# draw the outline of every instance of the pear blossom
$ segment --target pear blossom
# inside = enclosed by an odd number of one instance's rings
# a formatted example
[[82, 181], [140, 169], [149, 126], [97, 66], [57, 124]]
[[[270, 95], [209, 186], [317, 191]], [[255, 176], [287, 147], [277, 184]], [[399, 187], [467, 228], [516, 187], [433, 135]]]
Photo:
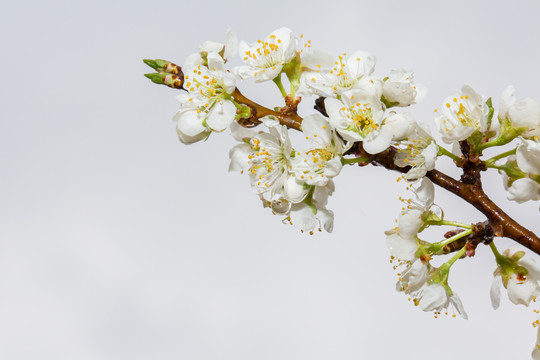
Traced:
[[508, 297], [513, 304], [529, 306], [531, 302], [536, 296], [540, 295], [540, 266], [533, 260], [529, 258], [524, 258], [525, 253], [522, 251], [515, 251], [508, 249], [502, 253], [502, 260], [497, 260], [498, 265], [494, 273], [494, 277], [490, 291], [490, 296], [493, 308], [497, 309], [500, 303], [501, 289], [501, 283], [507, 290]]
[[238, 50], [238, 39], [236, 33], [232, 29], [228, 29], [225, 36], [225, 40], [224, 44], [212, 41], [206, 41], [198, 47], [200, 52], [189, 55], [184, 62], [183, 68], [193, 68], [202, 65], [207, 65], [207, 60], [206, 58], [209, 53], [217, 53], [223, 58], [225, 62], [234, 57]]
[[311, 66], [311, 70], [303, 73], [302, 81], [305, 88], [311, 88], [312, 92], [327, 97], [336, 97], [345, 91], [356, 88], [360, 88], [371, 91], [374, 96], [380, 99], [382, 92], [382, 82], [381, 80], [371, 76], [375, 68], [376, 58], [367, 52], [357, 51], [345, 58], [346, 54], [337, 58], [332, 65], [329, 64], [328, 57], [321, 52], [317, 58], [309, 61], [309, 65], [315, 63], [319, 60], [315, 67]]
[[521, 136], [528, 138], [536, 136], [540, 136], [540, 104], [536, 101], [530, 98], [526, 98], [518, 101], [515, 97], [515, 88], [512, 86], [508, 86], [501, 95], [499, 111], [499, 118], [502, 120], [509, 120], [515, 128], [525, 127], [527, 129]]
[[534, 180], [529, 178], [523, 178], [513, 181], [507, 189], [507, 198], [512, 201], [516, 201], [518, 203], [523, 203], [527, 201], [534, 200], [540, 200], [540, 184]]
[[467, 315], [464, 309], [461, 301], [457, 294], [452, 291], [445, 280], [441, 281], [437, 281], [438, 269], [432, 266], [427, 262], [417, 259], [400, 276], [399, 280], [396, 285], [397, 290], [410, 296], [411, 300], [425, 312], [435, 311], [436, 316], [450, 307], [465, 319], [467, 319]]
[[516, 152], [516, 160], [519, 167], [522, 170], [526, 173], [533, 174], [540, 174], [540, 142], [537, 140], [524, 140], [518, 145]]
[[312, 114], [303, 119], [302, 126], [302, 131], [305, 136], [313, 145], [312, 149], [303, 152], [297, 151], [291, 161], [290, 171], [294, 172], [296, 177], [304, 181], [310, 185], [324, 186], [332, 178], [338, 175], [342, 167], [341, 157], [347, 148], [325, 118], [319, 114]]
[[[286, 127], [278, 125], [269, 128], [269, 132], [264, 132], [256, 133], [251, 137], [244, 139], [245, 143], [238, 145], [231, 150], [230, 154], [231, 162], [230, 169], [246, 171], [249, 175], [252, 187], [256, 193], [261, 195], [264, 200], [269, 201], [274, 201], [283, 195], [287, 200], [294, 200], [298, 201], [298, 187], [302, 188], [303, 184], [299, 184], [295, 186], [291, 183], [287, 184], [290, 176], [289, 170], [290, 162], [290, 157], [293, 150], [290, 141]], [[283, 192], [284, 186], [287, 191]], [[239, 128], [235, 126], [235, 130]]]
[[413, 84], [413, 79], [414, 77], [412, 72], [402, 69], [398, 70], [392, 70], [387, 78], [384, 79], [383, 92], [383, 96], [387, 103], [394, 105], [394, 106], [405, 107], [415, 103], [425, 96], [425, 90], [422, 86]]
[[442, 106], [441, 115], [435, 118], [435, 122], [444, 142], [451, 144], [455, 141], [461, 141], [466, 139], [476, 130], [483, 132], [487, 129], [487, 122], [489, 109], [483, 97], [474, 91], [470, 86], [464, 85], [460, 93], [452, 95], [446, 98]]
[[180, 104], [180, 109], [173, 119], [177, 124], [177, 130], [179, 138], [183, 143], [189, 144], [206, 138], [212, 132], [221, 132], [229, 126], [236, 116], [236, 107], [230, 97], [235, 88], [235, 77], [224, 69], [224, 61], [218, 53], [209, 53], [207, 57], [209, 67], [202, 65], [185, 69], [184, 88], [189, 92], [176, 97]]
[[397, 144], [397, 153], [394, 159], [394, 163], [400, 167], [411, 166], [411, 168], [404, 177], [408, 181], [416, 181], [424, 177], [428, 171], [435, 169], [435, 163], [438, 154], [439, 148], [432, 137], [429, 132], [429, 128], [423, 124], [416, 124], [414, 131], [408, 137]]
[[527, 177], [517, 179], [512, 181], [510, 185], [506, 184], [511, 180], [505, 175], [505, 186], [507, 190], [507, 199], [521, 203], [531, 200], [540, 200], [540, 183], [538, 182], [540, 178], [540, 143], [536, 140], [524, 140], [518, 145], [516, 152], [515, 160], [519, 168], [526, 173]]
[[368, 153], [375, 154], [384, 150], [390, 146], [393, 137], [391, 128], [384, 125], [384, 110], [380, 101], [379, 97], [375, 96], [369, 90], [355, 89], [343, 93], [340, 100], [332, 98], [325, 98], [325, 105], [328, 114], [330, 123], [346, 141], [362, 141], [364, 148]]
[[334, 192], [335, 186], [332, 180], [329, 180], [325, 186], [313, 186], [311, 196], [300, 203], [292, 204], [289, 215], [289, 219], [293, 226], [297, 227], [303, 232], [310, 232], [310, 235], [317, 228], [320, 232], [322, 228], [329, 233], [333, 231], [334, 213], [330, 210], [326, 208], [329, 196]]
[[418, 248], [418, 242], [420, 241], [417, 237], [419, 231], [424, 224], [425, 220], [431, 213], [434, 202], [434, 185], [429, 179], [423, 178], [420, 184], [412, 189], [415, 194], [416, 200], [406, 200], [407, 206], [402, 212], [398, 219], [398, 227], [386, 232], [386, 243], [391, 256], [403, 261], [411, 261], [415, 259]]
[[208, 116], [208, 112], [203, 112], [205, 101], [199, 98], [194, 98], [185, 93], [182, 93], [175, 98], [180, 102], [180, 108], [174, 116], [173, 120], [176, 124], [177, 134], [180, 141], [185, 144], [191, 144], [206, 139], [211, 134], [211, 130], [203, 124]]
[[296, 53], [297, 41], [290, 29], [283, 27], [274, 31], [263, 40], [259, 40], [251, 44], [241, 41], [239, 45], [239, 53], [246, 65], [235, 68], [234, 72], [236, 72], [240, 78], [245, 79], [253, 77], [256, 82], [261, 82], [271, 80], [277, 77], [281, 72], [284, 65], [292, 60], [296, 57]]

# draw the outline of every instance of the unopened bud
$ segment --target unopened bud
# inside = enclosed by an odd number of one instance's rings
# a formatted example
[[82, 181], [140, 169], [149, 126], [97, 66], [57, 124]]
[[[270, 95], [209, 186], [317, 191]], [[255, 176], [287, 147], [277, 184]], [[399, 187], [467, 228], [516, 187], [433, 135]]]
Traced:
[[169, 74], [178, 75], [182, 74], [182, 72], [181, 68], [177, 65], [171, 62], [165, 60], [159, 59], [151, 60], [153, 59], [143, 59], [143, 62], [154, 69], [159, 72], [164, 72]]
[[162, 72], [157, 73], [149, 73], [144, 75], [153, 82], [157, 84], [162, 84], [171, 87], [171, 88], [182, 89], [183, 81], [183, 75], [182, 77], [175, 75]]

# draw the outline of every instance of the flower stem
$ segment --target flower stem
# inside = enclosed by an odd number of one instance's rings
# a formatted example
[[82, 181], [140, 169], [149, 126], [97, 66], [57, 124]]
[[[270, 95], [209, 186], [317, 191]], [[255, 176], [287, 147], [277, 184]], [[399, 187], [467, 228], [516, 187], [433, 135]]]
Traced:
[[449, 238], [439, 242], [434, 243], [430, 245], [426, 248], [431, 254], [436, 254], [444, 247], [453, 242], [471, 234], [472, 230], [470, 229], [465, 231], [464, 231], [457, 234]]
[[470, 229], [472, 228], [471, 225], [466, 224], [458, 222], [445, 220], [435, 221], [437, 220], [431, 220], [426, 222], [427, 225], [439, 225], [437, 226], [443, 225], [454, 226], [463, 228], [471, 230]]
[[459, 239], [469, 235], [472, 233], [472, 229], [470, 229], [465, 231], [464, 231], [457, 234], [447, 239], [437, 243], [435, 244], [440, 244], [441, 246], [441, 248]]
[[342, 157], [341, 160], [342, 164], [345, 165], [355, 164], [358, 163], [363, 162], [367, 163], [370, 162], [369, 158], [361, 156], [360, 157], [352, 158], [346, 158]]
[[498, 160], [506, 157], [512, 155], [516, 154], [516, 152], [517, 148], [514, 148], [514, 149], [504, 152], [489, 159], [485, 161], [486, 165], [486, 166], [490, 167], [492, 165]]
[[459, 259], [464, 255], [466, 251], [466, 247], [463, 247], [449, 260], [441, 266], [441, 269], [443, 269], [447, 270]]
[[497, 261], [497, 263], [499, 259], [503, 257], [502, 256], [496, 247], [493, 241], [489, 243], [489, 247], [490, 247]]
[[455, 161], [457, 162], [460, 161], [460, 157], [457, 156], [452, 153], [444, 148], [442, 146], [438, 145], [439, 147], [438, 156], [440, 156], [444, 155], [449, 157]]
[[273, 79], [273, 81], [278, 87], [281, 93], [284, 98], [287, 96], [287, 93], [282, 83], [281, 76], [281, 72], [277, 77]]

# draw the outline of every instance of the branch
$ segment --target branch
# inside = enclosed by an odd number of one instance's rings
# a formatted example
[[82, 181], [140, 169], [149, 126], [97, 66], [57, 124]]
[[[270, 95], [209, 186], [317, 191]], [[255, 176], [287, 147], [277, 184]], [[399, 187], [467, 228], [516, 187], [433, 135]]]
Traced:
[[[491, 242], [493, 236], [510, 238], [540, 255], [540, 239], [534, 233], [520, 225], [493, 202], [484, 192], [482, 188], [480, 172], [486, 169], [485, 163], [479, 159], [479, 153], [471, 153], [470, 145], [466, 140], [459, 143], [463, 154], [463, 162], [456, 164], [465, 170], [459, 181], [437, 170], [428, 171], [426, 176], [435, 184], [460, 197], [472, 205], [487, 217], [488, 222], [477, 226], [478, 230], [468, 238], [465, 244], [473, 244], [473, 250], [479, 242]], [[243, 126], [248, 127], [258, 126], [261, 122], [260, 118], [267, 116], [273, 116], [279, 120], [281, 124], [293, 129], [301, 131], [302, 118], [296, 112], [296, 106], [300, 99], [286, 99], [287, 104], [279, 111], [275, 111], [260, 105], [246, 97], [236, 88], [231, 95], [237, 103], [248, 107], [251, 111], [250, 118], [237, 121]], [[180, 67], [172, 63], [159, 60], [164, 63], [145, 60], [146, 63], [158, 71], [158, 73], [146, 74], [153, 82], [174, 88], [183, 90], [183, 73]], [[406, 173], [411, 167], [399, 167], [393, 162], [397, 149], [392, 146], [379, 154], [369, 154], [363, 149], [362, 142], [354, 144], [347, 153], [367, 158], [372, 165], [381, 166], [389, 170]], [[324, 99], [319, 97], [316, 101], [315, 109], [327, 117], [324, 105]], [[480, 241], [478, 234], [483, 234]], [[358, 165], [366, 165], [365, 161]]]
[[[433, 183], [462, 198], [486, 216], [489, 221], [482, 226], [488, 229], [483, 231], [491, 232], [494, 236], [510, 238], [540, 255], [540, 238], [517, 222], [499, 207], [482, 190], [480, 171], [485, 170], [485, 165], [476, 153], [470, 153], [470, 145], [465, 141], [460, 143], [465, 160], [457, 166], [463, 167], [464, 173], [459, 181], [437, 170], [428, 171], [426, 175]], [[347, 153], [368, 158], [371, 165], [381, 166], [387, 169], [404, 173], [408, 172], [410, 167], [399, 167], [393, 162], [397, 149], [392, 147], [378, 154], [369, 154], [364, 150], [361, 142], [358, 142]], [[287, 115], [281, 114], [261, 106], [246, 98], [238, 92], [240, 96], [238, 100], [254, 109], [257, 116], [273, 115], [277, 117], [283, 125], [300, 131], [302, 119], [298, 114]], [[324, 105], [319, 99], [316, 104], [316, 109], [323, 113], [325, 112]]]

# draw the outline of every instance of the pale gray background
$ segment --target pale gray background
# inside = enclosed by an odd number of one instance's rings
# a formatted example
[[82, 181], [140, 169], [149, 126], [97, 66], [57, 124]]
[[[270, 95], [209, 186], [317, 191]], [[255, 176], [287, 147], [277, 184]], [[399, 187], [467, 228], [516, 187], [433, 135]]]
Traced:
[[[0, 14], [1, 59], [0, 186], [0, 359], [313, 359], [453, 359], [457, 358], [528, 359], [537, 334], [530, 324], [537, 318], [531, 309], [513, 307], [505, 298], [499, 311], [491, 310], [488, 293], [495, 264], [488, 249], [481, 246], [476, 257], [456, 263], [449, 280], [465, 304], [471, 320], [437, 319], [415, 307], [393, 289], [396, 276], [390, 267], [383, 231], [391, 227], [400, 207], [397, 197], [405, 194], [403, 185], [395, 182], [397, 176], [378, 169], [346, 168], [336, 181], [337, 189], [328, 206], [336, 213], [334, 234], [303, 235], [261, 208], [245, 177], [227, 172], [228, 152], [234, 141], [226, 134], [213, 135], [208, 142], [187, 147], [177, 142], [172, 117], [177, 107], [174, 90], [153, 85], [141, 75], [148, 70], [141, 58], [164, 58], [180, 63], [206, 39], [222, 41], [226, 29], [232, 26], [243, 40], [253, 41], [284, 25], [312, 40], [313, 46], [334, 53], [368, 50], [378, 57], [377, 75], [384, 76], [393, 67], [415, 70], [416, 79], [431, 90], [424, 102], [411, 109], [427, 123], [443, 99], [466, 83], [497, 101], [506, 84], [515, 84], [519, 96], [540, 99], [540, 4], [535, 1], [302, 1], [274, 1], [258, 5], [240, 0], [199, 2], [175, 1], [26, 1], [5, 3]], [[538, 204], [507, 204], [499, 177], [487, 179], [487, 191], [533, 231], [540, 232]], [[443, 206], [449, 218], [466, 222], [483, 220], [482, 216], [458, 199], [438, 191], [437, 202]], [[269, 106], [278, 96], [269, 83], [252, 95]], [[240, 87], [247, 92], [255, 88], [248, 83]]]

